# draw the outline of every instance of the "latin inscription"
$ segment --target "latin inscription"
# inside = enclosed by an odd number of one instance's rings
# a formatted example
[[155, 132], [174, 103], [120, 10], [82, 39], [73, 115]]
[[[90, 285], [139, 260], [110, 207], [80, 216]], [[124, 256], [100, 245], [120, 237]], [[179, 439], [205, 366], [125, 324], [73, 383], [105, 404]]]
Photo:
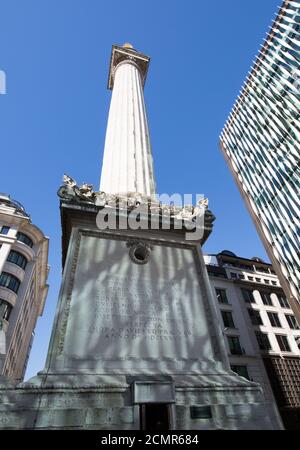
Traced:
[[[172, 341], [179, 337], [185, 337], [192, 336], [192, 327], [184, 329], [180, 325], [181, 299], [179, 287], [175, 284], [164, 284], [162, 290], [156, 289], [146, 280], [142, 280], [142, 290], [137, 284], [137, 279], [125, 277], [127, 278], [115, 280], [109, 280], [105, 287], [98, 282], [97, 295], [95, 299], [93, 324], [89, 328], [89, 333], [98, 333], [103, 338], [109, 340], [133, 340], [142, 338], [151, 341]], [[114, 323], [125, 324], [124, 326], [112, 326]], [[105, 323], [111, 326], [103, 325]]]
[[114, 367], [114, 361], [121, 360], [124, 365], [131, 365], [131, 360], [194, 359], [199, 359], [199, 347], [205, 346], [207, 357], [211, 351], [207, 338], [207, 329], [205, 315], [192, 252], [185, 249], [155, 245], [148, 264], [140, 265], [134, 264], [128, 255], [128, 248], [125, 242], [100, 239], [93, 237], [84, 237], [81, 242], [74, 282], [71, 286], [72, 290], [68, 323], [64, 346], [64, 356], [74, 361], [64, 360], [65, 367], [76, 366], [83, 368], [102, 364], [102, 361], [108, 361]]

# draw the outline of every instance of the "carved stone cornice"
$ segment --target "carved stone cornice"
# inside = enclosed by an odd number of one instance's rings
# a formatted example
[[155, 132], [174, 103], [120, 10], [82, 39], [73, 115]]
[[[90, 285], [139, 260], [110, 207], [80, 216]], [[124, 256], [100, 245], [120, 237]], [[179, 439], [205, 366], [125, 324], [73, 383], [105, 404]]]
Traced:
[[128, 212], [138, 209], [141, 214], [152, 216], [157, 215], [175, 220], [181, 220], [188, 224], [194, 224], [199, 216], [204, 214], [204, 225], [207, 227], [212, 227], [212, 224], [215, 219], [214, 215], [208, 209], [208, 199], [204, 198], [199, 201], [197, 205], [184, 205], [182, 208], [174, 205], [166, 205], [159, 202], [152, 197], [148, 197], [135, 192], [130, 192], [126, 194], [108, 194], [102, 191], [94, 191], [91, 184], [84, 183], [79, 187], [75, 180], [68, 175], [64, 175], [63, 179], [64, 183], [58, 190], [58, 196], [65, 202], [79, 203], [88, 205], [92, 205], [101, 209], [105, 207], [114, 208], [120, 212], [123, 210]]
[[116, 45], [113, 45], [112, 49], [110, 65], [108, 84], [108, 89], [113, 90], [115, 71], [119, 64], [125, 61], [129, 61], [136, 65], [139, 69], [141, 77], [142, 85], [144, 86], [147, 74], [150, 59], [151, 58], [139, 52], [138, 52], [132, 48], [125, 47], [121, 47]]

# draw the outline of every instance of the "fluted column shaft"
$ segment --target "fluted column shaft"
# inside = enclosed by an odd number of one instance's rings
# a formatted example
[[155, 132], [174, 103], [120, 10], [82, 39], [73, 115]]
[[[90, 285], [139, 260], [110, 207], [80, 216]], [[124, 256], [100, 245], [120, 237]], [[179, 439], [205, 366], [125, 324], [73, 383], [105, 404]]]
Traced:
[[137, 192], [144, 195], [151, 196], [155, 194], [155, 183], [153, 171], [153, 165], [147, 119], [140, 73], [138, 66], [133, 62], [126, 60], [121, 63], [116, 67], [107, 127], [103, 161], [100, 185], [100, 190], [109, 193], [115, 194], [133, 192]]

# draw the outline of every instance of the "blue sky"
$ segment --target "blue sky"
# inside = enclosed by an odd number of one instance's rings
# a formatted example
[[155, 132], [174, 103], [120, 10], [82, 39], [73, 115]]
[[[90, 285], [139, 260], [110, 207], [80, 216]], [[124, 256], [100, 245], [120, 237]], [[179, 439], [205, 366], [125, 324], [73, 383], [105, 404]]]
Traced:
[[44, 366], [61, 277], [61, 233], [58, 197], [56, 193], [65, 172], [80, 182], [90, 182], [98, 189], [108, 111], [111, 93], [106, 89], [111, 45], [132, 42], [135, 48], [151, 56], [151, 62], [145, 89], [146, 100], [158, 191], [162, 193], [202, 193], [209, 198], [209, 205], [216, 217], [214, 230], [204, 248], [206, 253], [217, 253], [225, 248], [245, 257], [259, 256], [268, 259], [218, 146], [219, 135], [253, 61], [278, 8], [281, 0], [216, 0], [209, 2], [202, 0], [114, 0], [0, 0], [0, 69], [5, 71], [7, 79], [7, 95], [0, 95], [0, 139], [1, 159], [0, 192], [6, 192], [23, 204], [34, 222], [50, 239], [50, 289], [43, 317], [39, 319], [26, 377], [32, 376]]

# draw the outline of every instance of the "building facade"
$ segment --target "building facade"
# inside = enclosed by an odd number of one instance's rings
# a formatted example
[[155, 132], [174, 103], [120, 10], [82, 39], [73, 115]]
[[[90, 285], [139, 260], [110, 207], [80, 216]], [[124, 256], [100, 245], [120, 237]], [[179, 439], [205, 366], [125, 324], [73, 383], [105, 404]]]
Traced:
[[0, 194], [0, 334], [1, 338], [0, 357], [0, 374], [16, 382], [21, 381], [24, 376], [33, 339], [37, 318], [42, 314], [48, 289], [46, 282], [48, 274], [48, 240], [37, 226], [32, 224], [28, 215], [22, 206], [5, 194]]
[[299, 157], [300, 141], [300, 0], [286, 0], [281, 7], [262, 48], [236, 102], [220, 137], [220, 143], [222, 151], [251, 215], [288, 300], [295, 314], [300, 322], [300, 254], [299, 250], [300, 184], [300, 161]]
[[292, 311], [272, 266], [257, 258], [249, 259], [238, 257], [231, 252], [225, 251], [217, 255], [204, 255], [211, 284], [219, 311], [219, 319], [222, 325], [226, 344], [232, 370], [252, 381], [258, 382], [264, 389], [266, 400], [271, 401], [275, 399], [285, 427], [300, 429], [300, 329], [298, 321]]

